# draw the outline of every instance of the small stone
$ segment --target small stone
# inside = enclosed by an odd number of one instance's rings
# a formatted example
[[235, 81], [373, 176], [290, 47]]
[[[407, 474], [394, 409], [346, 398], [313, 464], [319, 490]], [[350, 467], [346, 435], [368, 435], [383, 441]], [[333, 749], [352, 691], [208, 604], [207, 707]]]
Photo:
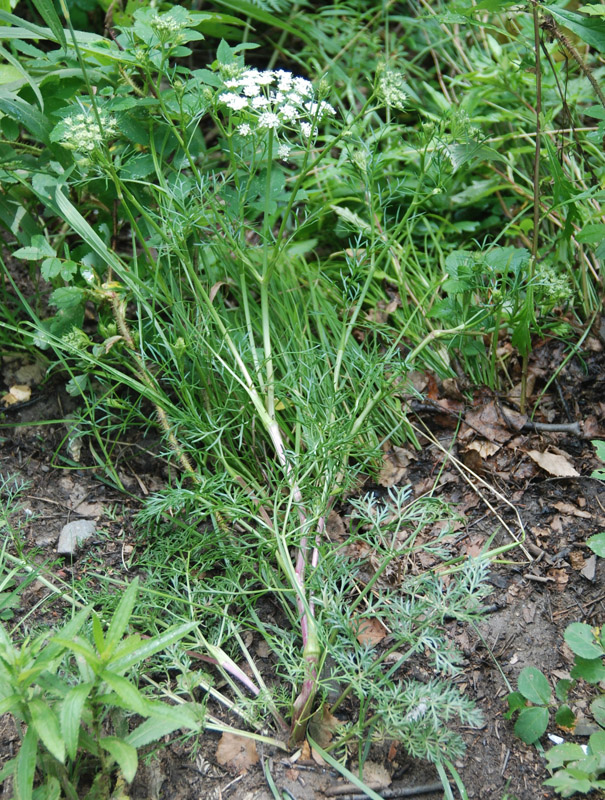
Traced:
[[69, 555], [73, 556], [78, 546], [95, 534], [96, 527], [95, 522], [90, 520], [78, 520], [69, 523], [64, 526], [61, 531], [57, 548], [57, 553], [61, 555]]

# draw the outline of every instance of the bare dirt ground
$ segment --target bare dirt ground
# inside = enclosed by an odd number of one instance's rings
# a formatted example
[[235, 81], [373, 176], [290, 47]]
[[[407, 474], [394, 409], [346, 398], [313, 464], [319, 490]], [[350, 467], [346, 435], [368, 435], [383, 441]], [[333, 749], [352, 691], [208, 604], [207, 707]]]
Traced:
[[[524, 428], [522, 418], [488, 392], [475, 391], [472, 402], [427, 376], [415, 376], [427, 401], [407, 410], [423, 433], [421, 451], [388, 450], [378, 492], [397, 485], [411, 484], [417, 497], [437, 483], [437, 492], [464, 516], [456, 542], [461, 555], [476, 555], [495, 531], [492, 547], [520, 538], [524, 544], [504, 555], [491, 571], [491, 607], [476, 630], [452, 622], [448, 633], [465, 656], [464, 670], [458, 681], [462, 690], [474, 698], [486, 717], [482, 730], [464, 731], [468, 754], [457, 765], [470, 797], [485, 800], [532, 800], [554, 796], [541, 784], [548, 777], [541, 754], [513, 736], [513, 723], [504, 718], [506, 695], [523, 667], [534, 664], [553, 680], [567, 675], [573, 659], [562, 638], [566, 625], [577, 620], [600, 626], [605, 618], [604, 566], [585, 545], [587, 537], [605, 530], [604, 485], [588, 476], [599, 465], [589, 440], [605, 436], [605, 354], [597, 336], [588, 352], [571, 359], [540, 401], [537, 421], [580, 423], [578, 430], [556, 432]], [[102, 482], [83, 441], [80, 466], [67, 468], [61, 458], [67, 448], [65, 418], [75, 402], [64, 394], [60, 383], [43, 384], [34, 364], [7, 352], [3, 358], [4, 392], [14, 385], [31, 385], [32, 397], [1, 412], [0, 475], [26, 485], [19, 514], [24, 525], [19, 547], [68, 586], [87, 579], [94, 583], [96, 574], [123, 579], [135, 574], [137, 550], [143, 546], [131, 523], [144, 497], [168, 479], [163, 461], [153, 455], [156, 442], [138, 443], [116, 454], [116, 467], [129, 496]], [[217, 758], [218, 737], [210, 734], [198, 739], [175, 739], [143, 761], [129, 795], [135, 800], [193, 800], [199, 798], [236, 798], [244, 800], [271, 800], [262, 765], [268, 766], [280, 791], [295, 799], [360, 796], [307, 750], [290, 755], [258, 749], [258, 763], [238, 768], [236, 761], [222, 765]], [[410, 796], [412, 787], [433, 787], [439, 781], [432, 765], [413, 762], [396, 744], [388, 743], [372, 749], [365, 778], [384, 797]], [[23, 590], [17, 612], [26, 629], [58, 625], [67, 607], [61, 601], [43, 602], [50, 590], [36, 580]], [[98, 531], [73, 563], [58, 559], [55, 550], [61, 526], [74, 519], [94, 519]], [[565, 355], [562, 347], [551, 341], [536, 351], [534, 358], [534, 399]], [[0, 764], [12, 756], [19, 741], [11, 719], [0, 717]], [[572, 698], [572, 708], [579, 715], [588, 710], [590, 688], [579, 685]], [[418, 795], [433, 800], [444, 795], [440, 788]], [[458, 461], [446, 461], [444, 470], [443, 448], [451, 451]], [[8, 781], [0, 790], [0, 797], [12, 796]], [[17, 544], [10, 541], [8, 549], [15, 553]]]

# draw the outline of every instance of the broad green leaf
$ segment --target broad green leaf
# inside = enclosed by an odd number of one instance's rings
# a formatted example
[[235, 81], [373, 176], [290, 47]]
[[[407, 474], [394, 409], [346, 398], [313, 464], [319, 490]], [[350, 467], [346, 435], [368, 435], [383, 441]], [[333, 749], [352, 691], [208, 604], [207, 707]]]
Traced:
[[585, 543], [589, 546], [593, 553], [595, 553], [601, 558], [605, 558], [605, 533], [598, 533], [593, 536], [589, 536]]
[[576, 655], [575, 664], [571, 671], [571, 676], [575, 679], [580, 678], [591, 684], [596, 684], [605, 679], [605, 666], [600, 658], [586, 659]]
[[67, 649], [83, 657], [86, 662], [93, 670], [97, 671], [102, 667], [102, 663], [89, 642], [78, 637], [72, 640], [63, 639], [62, 636], [55, 636], [52, 641], [63, 646]]
[[17, 710], [22, 699], [21, 695], [17, 694], [11, 694], [0, 699], [0, 715], [10, 712], [16, 713]]
[[15, 800], [31, 800], [32, 796], [34, 774], [37, 762], [37, 751], [38, 737], [35, 729], [33, 725], [29, 726], [21, 744], [20, 750], [16, 760], [17, 761], [14, 782]]
[[[594, 732], [589, 738], [588, 746], [591, 754], [598, 755], [605, 755], [605, 730], [601, 731]], [[603, 766], [605, 767], [605, 763]]]
[[603, 727], [605, 727], [605, 695], [602, 695], [593, 700], [590, 706], [591, 711], [596, 722]]
[[130, 621], [138, 590], [138, 578], [135, 578], [129, 585], [122, 597], [118, 606], [115, 611], [109, 626], [106, 636], [107, 655], [111, 654], [123, 636]]
[[518, 711], [527, 706], [527, 699], [519, 692], [512, 692], [507, 695], [508, 711], [504, 715], [506, 719], [511, 719], [516, 711]]
[[148, 704], [145, 698], [139, 691], [135, 685], [125, 678], [106, 669], [101, 673], [100, 677], [118, 696], [129, 709], [143, 716], [148, 716]]
[[561, 728], [571, 730], [575, 727], [576, 719], [574, 714], [568, 705], [564, 704], [557, 711], [555, 715], [555, 721], [558, 727]]
[[555, 689], [555, 694], [558, 700], [562, 702], [566, 701], [569, 692], [574, 683], [572, 680], [566, 679], [562, 679], [557, 682]]
[[563, 8], [552, 6], [542, 6], [543, 10], [551, 14], [556, 21], [564, 26], [581, 38], [585, 42], [596, 49], [600, 52], [605, 52], [605, 19], [595, 18], [587, 18], [573, 11]]
[[34, 261], [49, 257], [55, 257], [55, 251], [44, 236], [36, 235], [32, 237], [30, 245], [25, 247], [20, 248], [13, 253], [13, 257], [25, 260]]
[[93, 687], [93, 683], [84, 683], [71, 688], [61, 704], [60, 715], [60, 721], [61, 729], [67, 753], [72, 760], [76, 758], [77, 753], [82, 714], [86, 700]]
[[44, 784], [36, 789], [33, 794], [33, 800], [61, 800], [61, 785], [56, 777], [52, 776], [48, 776]]
[[66, 46], [66, 40], [64, 31], [54, 6], [51, 0], [32, 0], [34, 6], [57, 40], [65, 49]]
[[203, 719], [199, 719], [197, 715], [186, 705], [170, 706], [164, 703], [156, 702], [150, 704], [151, 716], [128, 735], [125, 739], [137, 749], [160, 739], [165, 735], [179, 729], [200, 730], [203, 725]]
[[551, 700], [552, 695], [550, 685], [547, 679], [540, 670], [532, 666], [528, 666], [523, 669], [518, 680], [518, 688], [520, 693], [532, 703], [547, 705]]
[[115, 673], [121, 673], [182, 638], [188, 633], [197, 627], [197, 623], [191, 622], [176, 626], [168, 629], [160, 635], [145, 641], [140, 648], [129, 654], [110, 662], [107, 666]]
[[104, 749], [108, 751], [118, 764], [125, 780], [129, 783], [134, 779], [138, 765], [137, 751], [133, 746], [125, 741], [114, 736], [106, 737], [100, 739], [100, 744]]
[[592, 788], [590, 779], [583, 773], [570, 769], [560, 770], [551, 778], [543, 782], [545, 786], [552, 786], [557, 793], [565, 797], [569, 797], [577, 793], [587, 794]]
[[591, 627], [583, 623], [571, 623], [567, 628], [564, 634], [565, 641], [573, 652], [584, 659], [592, 659], [600, 657], [605, 654], [602, 647], [596, 643], [594, 633]]
[[59, 761], [63, 763], [65, 759], [65, 745], [61, 735], [59, 721], [55, 713], [45, 701], [38, 697], [33, 699], [28, 702], [28, 708], [31, 715], [32, 723], [40, 739], [52, 755]]
[[579, 744], [571, 743], [563, 743], [552, 748], [545, 753], [549, 769], [556, 769], [562, 767], [566, 762], [577, 761], [584, 758], [584, 752]]
[[52, 292], [49, 299], [49, 304], [55, 306], [59, 309], [64, 310], [69, 309], [73, 309], [83, 304], [85, 299], [85, 291], [77, 287], [60, 287]]
[[548, 725], [549, 717], [548, 708], [536, 707], [527, 708], [521, 711], [514, 727], [515, 734], [527, 744], [531, 744], [538, 740], [545, 732]]

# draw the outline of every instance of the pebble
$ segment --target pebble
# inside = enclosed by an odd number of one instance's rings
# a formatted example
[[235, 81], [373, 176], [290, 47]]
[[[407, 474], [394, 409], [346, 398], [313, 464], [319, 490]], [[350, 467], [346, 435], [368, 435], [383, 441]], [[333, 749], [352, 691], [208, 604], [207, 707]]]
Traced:
[[95, 522], [90, 520], [77, 520], [67, 524], [62, 528], [57, 546], [57, 553], [61, 555], [69, 555], [73, 556], [78, 546], [94, 535], [96, 528]]

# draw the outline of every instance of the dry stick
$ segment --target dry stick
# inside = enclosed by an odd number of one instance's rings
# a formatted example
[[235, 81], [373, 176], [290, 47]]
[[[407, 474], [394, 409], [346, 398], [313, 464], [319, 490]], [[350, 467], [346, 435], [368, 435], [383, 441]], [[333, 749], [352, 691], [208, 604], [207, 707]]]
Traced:
[[[591, 70], [584, 61], [575, 47], [559, 29], [555, 20], [549, 16], [542, 22], [542, 27], [553, 37], [558, 41], [565, 50], [567, 50], [579, 67], [584, 75], [589, 81], [597, 96], [602, 105], [605, 107], [605, 95], [593, 75]], [[534, 4], [534, 12], [536, 13], [536, 7], [535, 0], [531, 0]]]
[[[540, 31], [538, 12], [536, 0], [532, 0], [533, 9], [534, 39], [536, 82], [536, 136], [534, 160], [533, 193], [533, 221], [532, 246], [529, 275], [530, 286], [534, 276], [536, 260], [538, 255], [540, 212], [540, 188], [539, 184], [540, 170], [541, 124], [540, 116], [542, 103], [541, 92], [541, 64]], [[521, 413], [525, 413], [527, 394], [527, 381], [528, 377], [530, 341], [527, 351], [522, 358], [522, 372], [520, 406]]]
[[[401, 787], [378, 789], [383, 798], [387, 799], [395, 798], [410, 797], [428, 793], [443, 792], [443, 785], [440, 781], [434, 783], [417, 786]], [[342, 800], [365, 800], [368, 794], [350, 793], [354, 787], [351, 783], [349, 786], [337, 787], [332, 788], [325, 791], [326, 796], [338, 797]]]

